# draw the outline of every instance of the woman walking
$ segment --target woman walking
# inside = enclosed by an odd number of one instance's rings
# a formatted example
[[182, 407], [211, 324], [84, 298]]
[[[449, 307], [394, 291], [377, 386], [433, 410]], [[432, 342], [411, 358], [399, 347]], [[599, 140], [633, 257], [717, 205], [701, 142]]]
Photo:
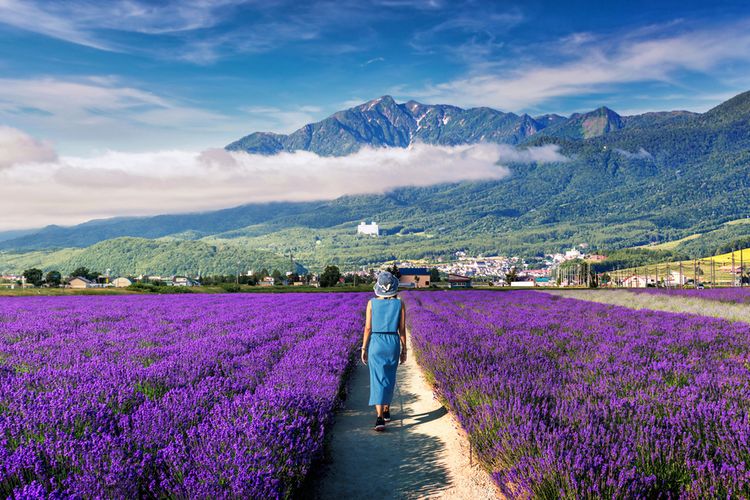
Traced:
[[361, 358], [363, 363], [369, 367], [370, 377], [370, 393], [369, 406], [375, 406], [377, 414], [375, 431], [385, 431], [385, 422], [391, 420], [390, 410], [396, 379], [396, 373], [399, 360], [403, 364], [406, 360], [407, 351], [406, 346], [405, 307], [402, 301], [396, 297], [399, 280], [389, 272], [381, 272], [374, 287], [377, 298], [369, 300], [367, 307]]

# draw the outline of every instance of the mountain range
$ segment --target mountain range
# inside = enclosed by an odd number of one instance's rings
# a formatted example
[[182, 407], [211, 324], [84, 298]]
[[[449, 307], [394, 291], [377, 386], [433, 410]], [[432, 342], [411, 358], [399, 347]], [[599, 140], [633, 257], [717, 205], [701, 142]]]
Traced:
[[268, 155], [281, 152], [310, 151], [322, 156], [343, 156], [355, 152], [364, 146], [385, 147], [406, 147], [418, 142], [435, 145], [452, 146], [485, 142], [517, 145], [532, 137], [542, 135], [575, 139], [587, 139], [607, 134], [626, 127], [654, 126], [662, 121], [695, 115], [688, 112], [651, 113], [624, 118], [605, 106], [587, 113], [576, 113], [567, 118], [556, 114], [548, 114], [535, 117], [504, 112], [485, 107], [465, 109], [449, 105], [427, 105], [412, 101], [400, 104], [387, 95], [349, 109], [338, 112], [319, 122], [308, 124], [288, 135], [263, 132], [255, 132], [227, 145], [226, 150]]
[[[511, 175], [502, 180], [401, 188], [381, 195], [347, 196], [331, 201], [251, 204], [213, 212], [99, 220], [71, 227], [52, 226], [33, 232], [0, 235], [0, 272], [32, 266], [67, 270], [82, 265], [120, 273], [145, 272], [235, 272], [238, 266], [289, 266], [289, 256], [313, 270], [332, 262], [348, 268], [398, 258], [447, 258], [459, 249], [470, 253], [540, 255], [584, 242], [594, 249], [615, 249], [693, 236], [674, 249], [695, 256], [710, 253], [729, 239], [750, 236], [750, 92], [745, 92], [704, 113], [673, 111], [623, 116], [606, 107], [565, 117], [553, 114], [532, 117], [485, 108], [464, 109], [448, 105], [427, 105], [411, 101], [399, 104], [388, 95], [337, 113], [319, 122], [309, 124], [288, 135], [256, 132], [227, 145], [228, 150], [268, 155], [303, 150], [326, 156], [344, 156], [365, 147], [407, 147], [416, 143], [456, 145], [492, 142], [523, 148], [553, 144], [570, 160], [564, 163], [510, 163]], [[354, 235], [356, 223], [375, 216], [386, 234], [381, 238], [362, 238]]]

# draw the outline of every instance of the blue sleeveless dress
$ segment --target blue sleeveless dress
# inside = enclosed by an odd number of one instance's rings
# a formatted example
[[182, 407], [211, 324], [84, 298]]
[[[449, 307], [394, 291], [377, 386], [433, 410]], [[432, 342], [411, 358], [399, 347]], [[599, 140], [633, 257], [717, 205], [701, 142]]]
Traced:
[[396, 379], [396, 371], [398, 366], [400, 354], [400, 338], [398, 334], [398, 328], [401, 317], [401, 299], [371, 299], [372, 333], [370, 337], [368, 349], [368, 364], [370, 375], [370, 394], [369, 405], [391, 405]]

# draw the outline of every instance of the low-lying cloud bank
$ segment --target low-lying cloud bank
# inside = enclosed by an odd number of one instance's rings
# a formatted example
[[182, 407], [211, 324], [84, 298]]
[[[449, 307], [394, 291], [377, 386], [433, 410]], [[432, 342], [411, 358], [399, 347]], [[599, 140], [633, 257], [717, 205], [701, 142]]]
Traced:
[[9, 127], [0, 125], [0, 170], [12, 167], [14, 165], [20, 163], [54, 161], [58, 158], [51, 145], [35, 139], [22, 131]]
[[[365, 148], [347, 157], [323, 157], [307, 152], [284, 153], [273, 156], [253, 155], [216, 149], [197, 152], [175, 150], [147, 153], [108, 152], [92, 158], [57, 157], [49, 146], [13, 129], [0, 128], [0, 184], [4, 193], [0, 198], [0, 230], [34, 227], [50, 224], [74, 224], [95, 218], [199, 211], [224, 208], [246, 203], [276, 201], [303, 201], [329, 199], [348, 194], [377, 193], [404, 186], [425, 186], [440, 183], [503, 178], [511, 174], [505, 164], [523, 162], [561, 162], [567, 160], [553, 144], [524, 150], [505, 145], [485, 144], [448, 147], [418, 144], [406, 149], [394, 148]], [[23, 147], [4, 147], [20, 141]]]

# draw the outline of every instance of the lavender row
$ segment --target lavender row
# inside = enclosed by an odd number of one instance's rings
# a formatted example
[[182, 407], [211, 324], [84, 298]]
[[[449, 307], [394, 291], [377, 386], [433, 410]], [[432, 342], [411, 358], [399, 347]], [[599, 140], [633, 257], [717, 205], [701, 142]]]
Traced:
[[642, 293], [662, 295], [674, 295], [729, 303], [746, 304], [750, 304], [750, 287], [734, 287], [730, 288], [694, 289], [675, 289], [653, 288], [626, 289], [635, 293]]
[[494, 480], [511, 496], [542, 498], [750, 497], [750, 325], [688, 315], [642, 311], [562, 298], [526, 290], [510, 293], [474, 292], [421, 294], [411, 298], [413, 343], [419, 360], [433, 378], [438, 391], [467, 432], [479, 458], [491, 470]]
[[224, 497], [287, 497], [304, 479], [314, 458], [319, 454], [345, 372], [360, 335], [365, 296], [349, 294], [286, 294], [280, 295], [78, 297], [10, 299], [0, 304], [0, 493], [19, 497], [60, 496], [131, 498], [138, 496]]

